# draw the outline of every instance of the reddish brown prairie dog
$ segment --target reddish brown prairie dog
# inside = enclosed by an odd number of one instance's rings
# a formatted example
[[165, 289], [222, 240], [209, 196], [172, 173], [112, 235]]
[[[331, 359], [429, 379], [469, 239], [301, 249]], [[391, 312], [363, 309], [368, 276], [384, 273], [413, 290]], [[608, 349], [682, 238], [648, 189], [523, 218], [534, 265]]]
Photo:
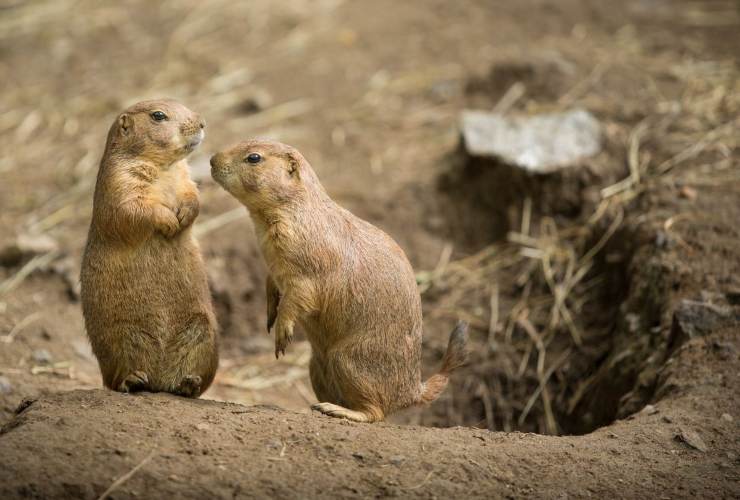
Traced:
[[327, 195], [310, 165], [296, 149], [278, 142], [249, 140], [216, 155], [211, 160], [213, 178], [247, 207], [254, 222], [269, 272], [267, 283], [268, 329], [274, 327], [277, 357], [291, 341], [296, 321], [304, 328], [312, 347], [310, 375], [313, 388], [319, 401], [313, 408], [329, 415], [361, 422], [381, 421], [388, 414], [398, 409], [435, 400], [447, 384], [450, 372], [465, 362], [466, 325], [462, 322], [452, 331], [441, 371], [422, 384], [421, 377], [422, 316], [420, 298], [412, 268], [403, 251], [388, 235], [334, 203]]
[[191, 233], [191, 226], [199, 212], [198, 190], [189, 175], [186, 157], [203, 141], [205, 124], [198, 115], [173, 99], [139, 102], [120, 114], [110, 129], [95, 188], [92, 220], [81, 269], [82, 305], [86, 328], [106, 386], [117, 391], [164, 391], [190, 397], [198, 397], [212, 382], [218, 362], [216, 324], [204, 266], [199, 248]]

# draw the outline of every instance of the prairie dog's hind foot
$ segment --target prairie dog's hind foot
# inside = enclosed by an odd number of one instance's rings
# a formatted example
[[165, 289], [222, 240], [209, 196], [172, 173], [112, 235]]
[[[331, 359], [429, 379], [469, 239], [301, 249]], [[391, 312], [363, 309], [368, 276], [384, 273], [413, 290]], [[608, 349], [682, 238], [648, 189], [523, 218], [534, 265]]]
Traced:
[[144, 391], [149, 389], [149, 382], [148, 375], [142, 371], [135, 371], [129, 375], [118, 385], [117, 391], [125, 393]]
[[318, 411], [326, 415], [337, 418], [343, 418], [351, 421], [369, 423], [383, 420], [383, 413], [378, 408], [374, 411], [360, 411], [352, 410], [332, 403], [324, 402], [322, 403], [317, 403], [312, 405], [310, 409]]
[[185, 397], [195, 398], [199, 396], [201, 392], [202, 382], [202, 377], [195, 375], [186, 375], [181, 381], [174, 391], [175, 394]]

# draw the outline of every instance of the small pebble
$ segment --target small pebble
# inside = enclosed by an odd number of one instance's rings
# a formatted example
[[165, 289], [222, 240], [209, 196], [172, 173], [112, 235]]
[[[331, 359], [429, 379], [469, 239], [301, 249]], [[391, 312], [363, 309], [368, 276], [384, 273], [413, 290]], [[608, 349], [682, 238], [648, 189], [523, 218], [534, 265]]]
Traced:
[[210, 425], [206, 423], [199, 423], [195, 426], [197, 430], [202, 431], [208, 430], [210, 427]]
[[271, 449], [281, 449], [283, 444], [280, 440], [276, 439], [272, 439], [274, 440], [271, 440], [266, 443], [266, 447], [270, 448]]
[[628, 328], [631, 333], [634, 333], [638, 331], [640, 326], [640, 316], [634, 313], [629, 313], [625, 315], [625, 320], [627, 324]]
[[399, 466], [405, 462], [406, 458], [403, 456], [392, 456], [389, 461], [391, 465]]
[[652, 405], [646, 405], [643, 410], [644, 413], [648, 415], [653, 415], [657, 413], [658, 413], [659, 410]]
[[729, 422], [733, 422], [734, 420], [732, 416], [728, 413], [723, 413], [721, 416], [722, 420]]
[[48, 350], [44, 349], [38, 349], [33, 351], [32, 356], [33, 360], [38, 364], [51, 364], [52, 357]]
[[681, 429], [679, 433], [675, 437], [676, 440], [684, 443], [690, 447], [697, 450], [701, 452], [707, 452], [708, 448], [704, 441], [701, 438], [698, 433], [692, 430], [688, 429]]
[[0, 394], [6, 394], [12, 392], [13, 388], [11, 383], [9, 379], [8, 378], [4, 376], [0, 376]]
[[680, 197], [692, 201], [696, 199], [697, 197], [697, 193], [696, 189], [693, 188], [688, 186], [684, 186], [680, 189], [679, 193]]
[[662, 231], [658, 231], [656, 234], [655, 239], [655, 246], [659, 248], [663, 248], [667, 246], [669, 242], [669, 238], [667, 234], [666, 233]]

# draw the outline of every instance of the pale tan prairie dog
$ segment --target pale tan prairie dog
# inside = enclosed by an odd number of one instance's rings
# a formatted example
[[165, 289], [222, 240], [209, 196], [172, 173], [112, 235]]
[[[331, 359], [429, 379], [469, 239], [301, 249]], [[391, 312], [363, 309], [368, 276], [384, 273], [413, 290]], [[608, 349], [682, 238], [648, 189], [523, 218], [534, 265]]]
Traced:
[[420, 298], [412, 268], [403, 251], [388, 235], [334, 203], [326, 193], [310, 165], [296, 149], [278, 142], [249, 140], [211, 158], [213, 178], [247, 207], [254, 222], [269, 272], [267, 283], [268, 329], [274, 328], [277, 357], [291, 341], [296, 321], [304, 328], [312, 347], [310, 374], [313, 388], [319, 401], [313, 408], [326, 414], [361, 422], [381, 421], [388, 414], [398, 409], [435, 400], [447, 384], [450, 372], [465, 362], [466, 325], [461, 323], [452, 331], [441, 371], [422, 384], [421, 377], [422, 316]]
[[199, 248], [191, 233], [191, 226], [199, 212], [198, 190], [190, 178], [186, 158], [203, 140], [205, 124], [198, 115], [173, 99], [139, 102], [121, 113], [110, 129], [96, 184], [91, 225], [81, 269], [82, 304], [87, 332], [107, 387], [119, 391], [164, 391], [190, 397], [198, 397], [212, 382], [218, 363], [216, 324], [204, 266]]

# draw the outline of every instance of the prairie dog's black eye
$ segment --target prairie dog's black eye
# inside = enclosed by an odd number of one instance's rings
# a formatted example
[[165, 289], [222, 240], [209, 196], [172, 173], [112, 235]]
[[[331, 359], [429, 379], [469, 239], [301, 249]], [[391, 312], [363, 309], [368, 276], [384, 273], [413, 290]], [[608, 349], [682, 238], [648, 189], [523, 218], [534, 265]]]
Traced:
[[150, 116], [156, 121], [162, 121], [167, 119], [167, 115], [164, 112], [160, 111], [153, 111]]
[[255, 164], [259, 163], [262, 159], [261, 155], [257, 153], [251, 153], [246, 157], [246, 161], [251, 164]]

